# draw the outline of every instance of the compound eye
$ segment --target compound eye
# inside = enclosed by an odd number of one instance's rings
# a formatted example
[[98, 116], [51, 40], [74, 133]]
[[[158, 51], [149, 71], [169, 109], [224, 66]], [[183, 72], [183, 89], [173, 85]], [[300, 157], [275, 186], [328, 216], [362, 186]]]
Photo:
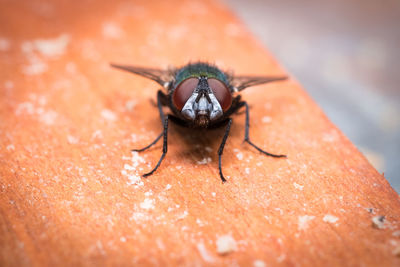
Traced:
[[224, 112], [225, 111], [229, 109], [232, 103], [232, 96], [230, 91], [226, 85], [222, 82], [216, 79], [212, 78], [210, 78], [209, 80], [208, 78], [208, 83], [214, 94], [216, 98], [221, 106]]
[[192, 77], [182, 81], [174, 91], [173, 96], [173, 102], [175, 106], [178, 110], [182, 110], [182, 109], [187, 101], [193, 93], [197, 86], [199, 81], [198, 78], [194, 78]]

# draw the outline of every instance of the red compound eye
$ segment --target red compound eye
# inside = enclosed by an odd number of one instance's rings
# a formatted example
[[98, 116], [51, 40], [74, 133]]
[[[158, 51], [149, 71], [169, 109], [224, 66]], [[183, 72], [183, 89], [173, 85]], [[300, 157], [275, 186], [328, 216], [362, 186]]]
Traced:
[[216, 79], [210, 78], [209, 80], [208, 78], [208, 83], [214, 94], [216, 98], [221, 106], [224, 112], [225, 111], [229, 109], [232, 103], [232, 96], [230, 91], [224, 83]]
[[183, 107], [187, 101], [193, 93], [197, 86], [199, 81], [198, 78], [193, 78], [193, 77], [187, 79], [180, 83], [176, 89], [174, 90], [173, 97], [173, 102], [175, 106], [178, 110], [182, 110]]

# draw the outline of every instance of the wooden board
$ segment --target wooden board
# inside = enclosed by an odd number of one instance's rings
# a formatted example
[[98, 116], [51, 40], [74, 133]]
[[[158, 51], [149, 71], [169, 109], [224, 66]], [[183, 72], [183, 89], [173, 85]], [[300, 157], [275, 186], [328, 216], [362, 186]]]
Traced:
[[[151, 142], [161, 131], [161, 123], [154, 103], [158, 86], [154, 82], [109, 68], [109, 62], [156, 67], [185, 64], [189, 61], [206, 60], [239, 74], [280, 75], [286, 72], [224, 5], [213, 1], [36, 1], [2, 1], [0, 11], [0, 152], [0, 266], [129, 266], [136, 265], [159, 266], [173, 265], [250, 266], [298, 265], [305, 266], [399, 266], [399, 197], [384, 178], [328, 119], [294, 79], [247, 89], [242, 94], [250, 105], [250, 135], [253, 142], [270, 152], [288, 154], [288, 159], [276, 159], [264, 156], [244, 143], [244, 114], [236, 114], [223, 157], [223, 170], [229, 182], [222, 184], [219, 178], [217, 150], [224, 130], [196, 131], [173, 125], [170, 130], [168, 154], [158, 171], [146, 180], [139, 176], [154, 166], [161, 154], [161, 143], [144, 153], [131, 153], [129, 149], [141, 147]], [[383, 215], [386, 219], [382, 229], [373, 226], [372, 218]]]

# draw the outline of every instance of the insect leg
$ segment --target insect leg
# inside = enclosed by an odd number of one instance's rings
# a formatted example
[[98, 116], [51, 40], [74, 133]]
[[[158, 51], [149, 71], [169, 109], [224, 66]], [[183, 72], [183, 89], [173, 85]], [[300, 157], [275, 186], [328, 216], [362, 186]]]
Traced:
[[163, 135], [163, 151], [161, 156], [157, 164], [152, 171], [149, 172], [143, 175], [143, 177], [147, 177], [151, 175], [157, 170], [165, 156], [167, 152], [167, 146], [168, 128], [168, 114], [165, 118], [164, 124]]
[[232, 124], [232, 120], [233, 119], [229, 118], [228, 123], [226, 128], [225, 133], [218, 151], [219, 163], [219, 171], [220, 177], [223, 183], [227, 181], [226, 180], [223, 175], [222, 170], [222, 157], [223, 151], [227, 138], [229, 134], [231, 125]]
[[262, 153], [269, 156], [274, 157], [280, 158], [282, 157], [286, 157], [286, 155], [282, 155], [272, 154], [263, 150], [251, 142], [249, 136], [249, 108], [247, 102], [244, 101], [240, 103], [241, 106], [245, 106], [246, 119], [245, 122], [245, 137], [244, 141], [248, 143]]
[[[165, 118], [164, 111], [163, 113], [162, 107], [162, 103], [165, 102], [166, 95], [160, 90], [157, 93], [157, 104], [159, 111], [160, 116], [162, 124], [164, 124]], [[160, 133], [160, 134], [153, 142], [146, 146], [140, 149], [133, 149], [130, 151], [135, 152], [141, 152], [146, 150], [151, 147], [158, 142], [163, 135], [163, 132]]]
[[158, 142], [161, 137], [162, 137], [163, 133], [161, 133], [153, 142], [146, 146], [140, 149], [133, 149], [130, 151], [135, 152], [141, 152], [146, 150]]

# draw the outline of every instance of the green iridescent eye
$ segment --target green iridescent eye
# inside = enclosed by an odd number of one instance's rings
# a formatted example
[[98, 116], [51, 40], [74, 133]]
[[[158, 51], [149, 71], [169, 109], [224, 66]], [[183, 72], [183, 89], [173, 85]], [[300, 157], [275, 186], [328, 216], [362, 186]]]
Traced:
[[175, 106], [178, 110], [182, 110], [183, 107], [187, 101], [193, 93], [197, 86], [199, 81], [198, 78], [191, 77], [181, 82], [178, 86], [174, 91], [173, 96], [173, 102]]
[[208, 83], [216, 98], [221, 106], [224, 112], [225, 111], [229, 109], [232, 103], [232, 96], [230, 91], [224, 83], [216, 79], [212, 78], [210, 78], [209, 80], [208, 78]]

